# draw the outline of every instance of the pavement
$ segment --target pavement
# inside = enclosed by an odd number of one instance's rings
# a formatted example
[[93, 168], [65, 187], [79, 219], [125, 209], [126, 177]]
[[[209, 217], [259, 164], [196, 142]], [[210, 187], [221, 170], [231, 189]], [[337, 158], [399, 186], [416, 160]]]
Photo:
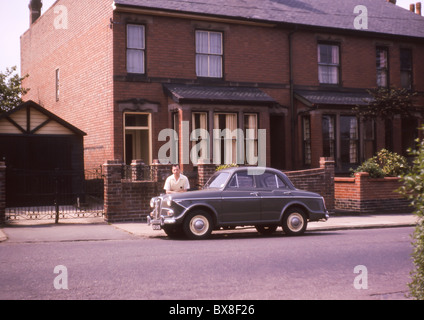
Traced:
[[[31, 242], [31, 239], [42, 241], [63, 241], [102, 240], [123, 239], [128, 235], [144, 238], [157, 238], [166, 237], [165, 231], [155, 231], [147, 223], [139, 222], [106, 223], [102, 217], [97, 218], [65, 219], [60, 220], [58, 225], [55, 225], [53, 220], [16, 220], [8, 223], [0, 228], [0, 242], [8, 241], [10, 233], [14, 235], [18, 234], [21, 240], [25, 242]], [[360, 214], [350, 215], [342, 214], [330, 215], [330, 219], [325, 222], [309, 222], [307, 231], [320, 231], [373, 228], [386, 228], [416, 226], [418, 217], [409, 213], [394, 213], [392, 214]], [[226, 230], [214, 231], [212, 234], [254, 233], [257, 234], [255, 227], [239, 227], [234, 230]], [[54, 227], [61, 227], [60, 229], [56, 228], [56, 237], [52, 237]], [[84, 232], [91, 226], [96, 226], [96, 228], [90, 228], [90, 232]], [[74, 228], [77, 224], [81, 228]], [[20, 233], [13, 232], [19, 229]]]

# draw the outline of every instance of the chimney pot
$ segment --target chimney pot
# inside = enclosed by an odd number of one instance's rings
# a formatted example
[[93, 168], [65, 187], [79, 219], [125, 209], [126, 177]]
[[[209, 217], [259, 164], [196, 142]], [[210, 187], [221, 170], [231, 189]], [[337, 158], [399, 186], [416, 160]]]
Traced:
[[410, 10], [411, 12], [415, 12], [415, 5], [414, 4], [410, 4]]
[[417, 2], [416, 5], [416, 13], [421, 16], [422, 15], [421, 6], [421, 2]]
[[41, 9], [43, 5], [42, 2], [42, 0], [30, 0], [29, 4], [30, 14], [30, 25], [32, 25], [41, 15]]

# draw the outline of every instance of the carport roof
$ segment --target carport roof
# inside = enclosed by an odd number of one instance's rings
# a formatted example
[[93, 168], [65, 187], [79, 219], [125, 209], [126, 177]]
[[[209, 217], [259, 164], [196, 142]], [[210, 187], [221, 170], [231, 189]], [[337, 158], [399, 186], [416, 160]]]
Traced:
[[[76, 135], [82, 136], [86, 136], [87, 134], [81, 130], [49, 111], [33, 101], [29, 99], [29, 101], [23, 103], [19, 106], [5, 113], [0, 113], [0, 122], [3, 120], [12, 125], [16, 132], [23, 134], [37, 134], [46, 127], [53, 122], [55, 122], [69, 131]], [[14, 120], [13, 115], [25, 109], [29, 111], [31, 108], [44, 115], [44, 117], [42, 120], [38, 119], [39, 123], [34, 124], [34, 123], [31, 124], [30, 112], [27, 113], [26, 119], [20, 119], [20, 121]]]

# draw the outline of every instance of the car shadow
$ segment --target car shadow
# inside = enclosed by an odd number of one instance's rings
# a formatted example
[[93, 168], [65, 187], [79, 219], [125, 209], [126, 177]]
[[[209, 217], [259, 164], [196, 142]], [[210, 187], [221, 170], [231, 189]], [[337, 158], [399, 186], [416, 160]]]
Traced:
[[[303, 235], [297, 236], [291, 236], [287, 235], [282, 231], [277, 231], [270, 235], [263, 235], [254, 230], [251, 231], [243, 230], [239, 232], [236, 230], [220, 230], [212, 232], [212, 233], [208, 239], [200, 240], [201, 241], [221, 240], [238, 239], [265, 239], [263, 240], [274, 238], [299, 238], [312, 237], [323, 236], [336, 235], [340, 233], [340, 232], [333, 230], [316, 230], [306, 231]], [[159, 238], [163, 240], [188, 241], [200, 241], [198, 240], [193, 240], [189, 239], [183, 235], [176, 237], [171, 237], [167, 236], [161, 237]]]

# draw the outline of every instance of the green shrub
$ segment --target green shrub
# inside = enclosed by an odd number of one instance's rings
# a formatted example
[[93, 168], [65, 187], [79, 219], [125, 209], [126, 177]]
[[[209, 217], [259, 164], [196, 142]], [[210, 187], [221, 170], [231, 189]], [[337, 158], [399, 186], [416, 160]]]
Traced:
[[228, 168], [234, 167], [238, 167], [238, 165], [236, 164], [223, 164], [225, 165], [221, 165], [216, 168], [216, 171], [218, 171]]
[[409, 172], [402, 175], [403, 186], [398, 191], [407, 197], [407, 199], [411, 201], [411, 205], [415, 208], [414, 213], [419, 219], [413, 235], [413, 251], [412, 255], [414, 262], [414, 270], [411, 272], [412, 282], [408, 284], [410, 291], [410, 296], [418, 300], [424, 300], [424, 140], [420, 141], [417, 140], [417, 150], [409, 150], [410, 154], [415, 157]]
[[368, 172], [372, 178], [393, 177], [397, 177], [408, 172], [409, 167], [406, 158], [394, 152], [390, 152], [386, 149], [382, 149], [373, 157], [367, 160], [363, 163], [355, 170], [350, 170], [354, 173], [361, 172]]
[[354, 169], [353, 173], [361, 172], [365, 172], [369, 173], [370, 177], [373, 178], [382, 178], [386, 175], [382, 169], [378, 164], [374, 162], [372, 158], [367, 160], [362, 164], [355, 170]]

